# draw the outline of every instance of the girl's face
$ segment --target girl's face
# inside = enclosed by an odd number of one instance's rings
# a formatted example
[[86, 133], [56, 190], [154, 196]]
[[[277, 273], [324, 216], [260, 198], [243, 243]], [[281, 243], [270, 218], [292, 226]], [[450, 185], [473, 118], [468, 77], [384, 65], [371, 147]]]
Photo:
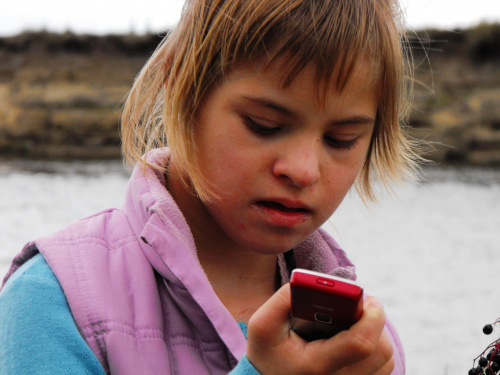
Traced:
[[351, 187], [365, 161], [375, 121], [378, 103], [375, 88], [368, 84], [370, 72], [361, 63], [343, 93], [336, 91], [334, 86], [327, 94], [324, 107], [318, 103], [314, 82], [315, 68], [307, 66], [296, 78], [289, 87], [283, 88], [280, 81], [284, 73], [277, 63], [265, 70], [255, 67], [235, 70], [219, 85], [208, 94], [198, 115], [196, 139], [202, 173], [220, 198], [206, 204], [207, 214], [199, 216], [197, 227], [211, 228], [211, 236], [219, 236], [222, 244], [229, 241], [238, 247], [263, 254], [276, 254], [293, 248], [323, 224], [335, 211]]

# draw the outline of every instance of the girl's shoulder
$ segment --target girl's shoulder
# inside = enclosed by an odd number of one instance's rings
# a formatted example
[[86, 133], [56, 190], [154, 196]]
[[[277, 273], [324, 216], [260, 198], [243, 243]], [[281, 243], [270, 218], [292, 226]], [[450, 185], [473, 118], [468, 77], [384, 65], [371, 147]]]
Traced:
[[27, 261], [9, 277], [5, 284], [0, 292], [0, 296], [9, 295], [13, 290], [17, 293], [32, 292], [34, 288], [47, 292], [53, 292], [60, 288], [58, 281], [45, 260], [41, 254], [37, 254]]
[[62, 289], [56, 277], [41, 254], [37, 254], [18, 269], [8, 280], [0, 293], [0, 368], [2, 373], [30, 374], [34, 373], [41, 374], [57, 373], [62, 368], [73, 368], [75, 374], [104, 374], [102, 367], [80, 334], [76, 326]]

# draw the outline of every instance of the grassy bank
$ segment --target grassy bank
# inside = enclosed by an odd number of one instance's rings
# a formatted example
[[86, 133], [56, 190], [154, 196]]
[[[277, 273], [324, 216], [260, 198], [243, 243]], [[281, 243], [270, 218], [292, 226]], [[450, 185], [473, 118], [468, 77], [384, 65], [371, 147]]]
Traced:
[[[22, 34], [12, 37], [0, 38], [0, 156], [63, 158], [119, 158], [119, 122], [121, 105], [136, 75], [161, 40], [160, 35], [116, 35], [100, 36], [40, 32]], [[415, 104], [410, 117], [410, 122], [414, 129], [411, 135], [432, 141], [436, 148], [428, 157], [441, 163], [453, 163], [473, 165], [500, 165], [500, 51], [500, 24], [488, 24], [462, 30], [445, 31], [439, 30], [416, 31], [411, 33], [411, 45], [416, 67]]]

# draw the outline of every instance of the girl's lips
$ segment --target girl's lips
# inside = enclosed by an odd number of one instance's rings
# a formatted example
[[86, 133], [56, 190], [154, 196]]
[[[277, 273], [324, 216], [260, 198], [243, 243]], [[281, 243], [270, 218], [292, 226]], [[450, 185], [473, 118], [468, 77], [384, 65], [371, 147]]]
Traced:
[[256, 209], [264, 213], [267, 219], [274, 225], [291, 227], [299, 225], [311, 217], [312, 213], [310, 210], [297, 204], [284, 204], [277, 201], [269, 201], [257, 201], [252, 206]]
[[257, 201], [256, 204], [265, 206], [273, 209], [280, 210], [286, 212], [309, 212], [309, 210], [303, 207], [290, 205], [286, 205], [276, 201]]

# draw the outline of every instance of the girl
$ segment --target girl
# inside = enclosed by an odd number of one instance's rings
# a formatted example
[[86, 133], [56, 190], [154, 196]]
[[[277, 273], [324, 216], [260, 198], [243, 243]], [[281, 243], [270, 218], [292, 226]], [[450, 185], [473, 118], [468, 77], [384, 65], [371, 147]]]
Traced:
[[405, 78], [408, 72], [396, 18], [396, 5], [390, 0], [192, 0], [186, 2], [180, 23], [158, 48], [137, 79], [125, 105], [122, 121], [123, 150], [127, 161], [135, 164], [123, 209], [104, 211], [27, 245], [11, 265], [0, 298], [0, 374], [89, 374], [297, 374], [404, 374], [404, 359], [399, 339], [376, 298], [366, 298], [362, 320], [329, 340], [306, 342], [289, 329], [290, 293], [288, 283], [291, 268], [301, 267], [355, 279], [354, 267], [340, 248], [320, 227], [334, 212], [354, 183], [365, 199], [373, 199], [372, 182], [374, 175], [385, 184], [411, 174], [415, 168], [413, 149], [401, 131], [401, 122], [407, 109]]

